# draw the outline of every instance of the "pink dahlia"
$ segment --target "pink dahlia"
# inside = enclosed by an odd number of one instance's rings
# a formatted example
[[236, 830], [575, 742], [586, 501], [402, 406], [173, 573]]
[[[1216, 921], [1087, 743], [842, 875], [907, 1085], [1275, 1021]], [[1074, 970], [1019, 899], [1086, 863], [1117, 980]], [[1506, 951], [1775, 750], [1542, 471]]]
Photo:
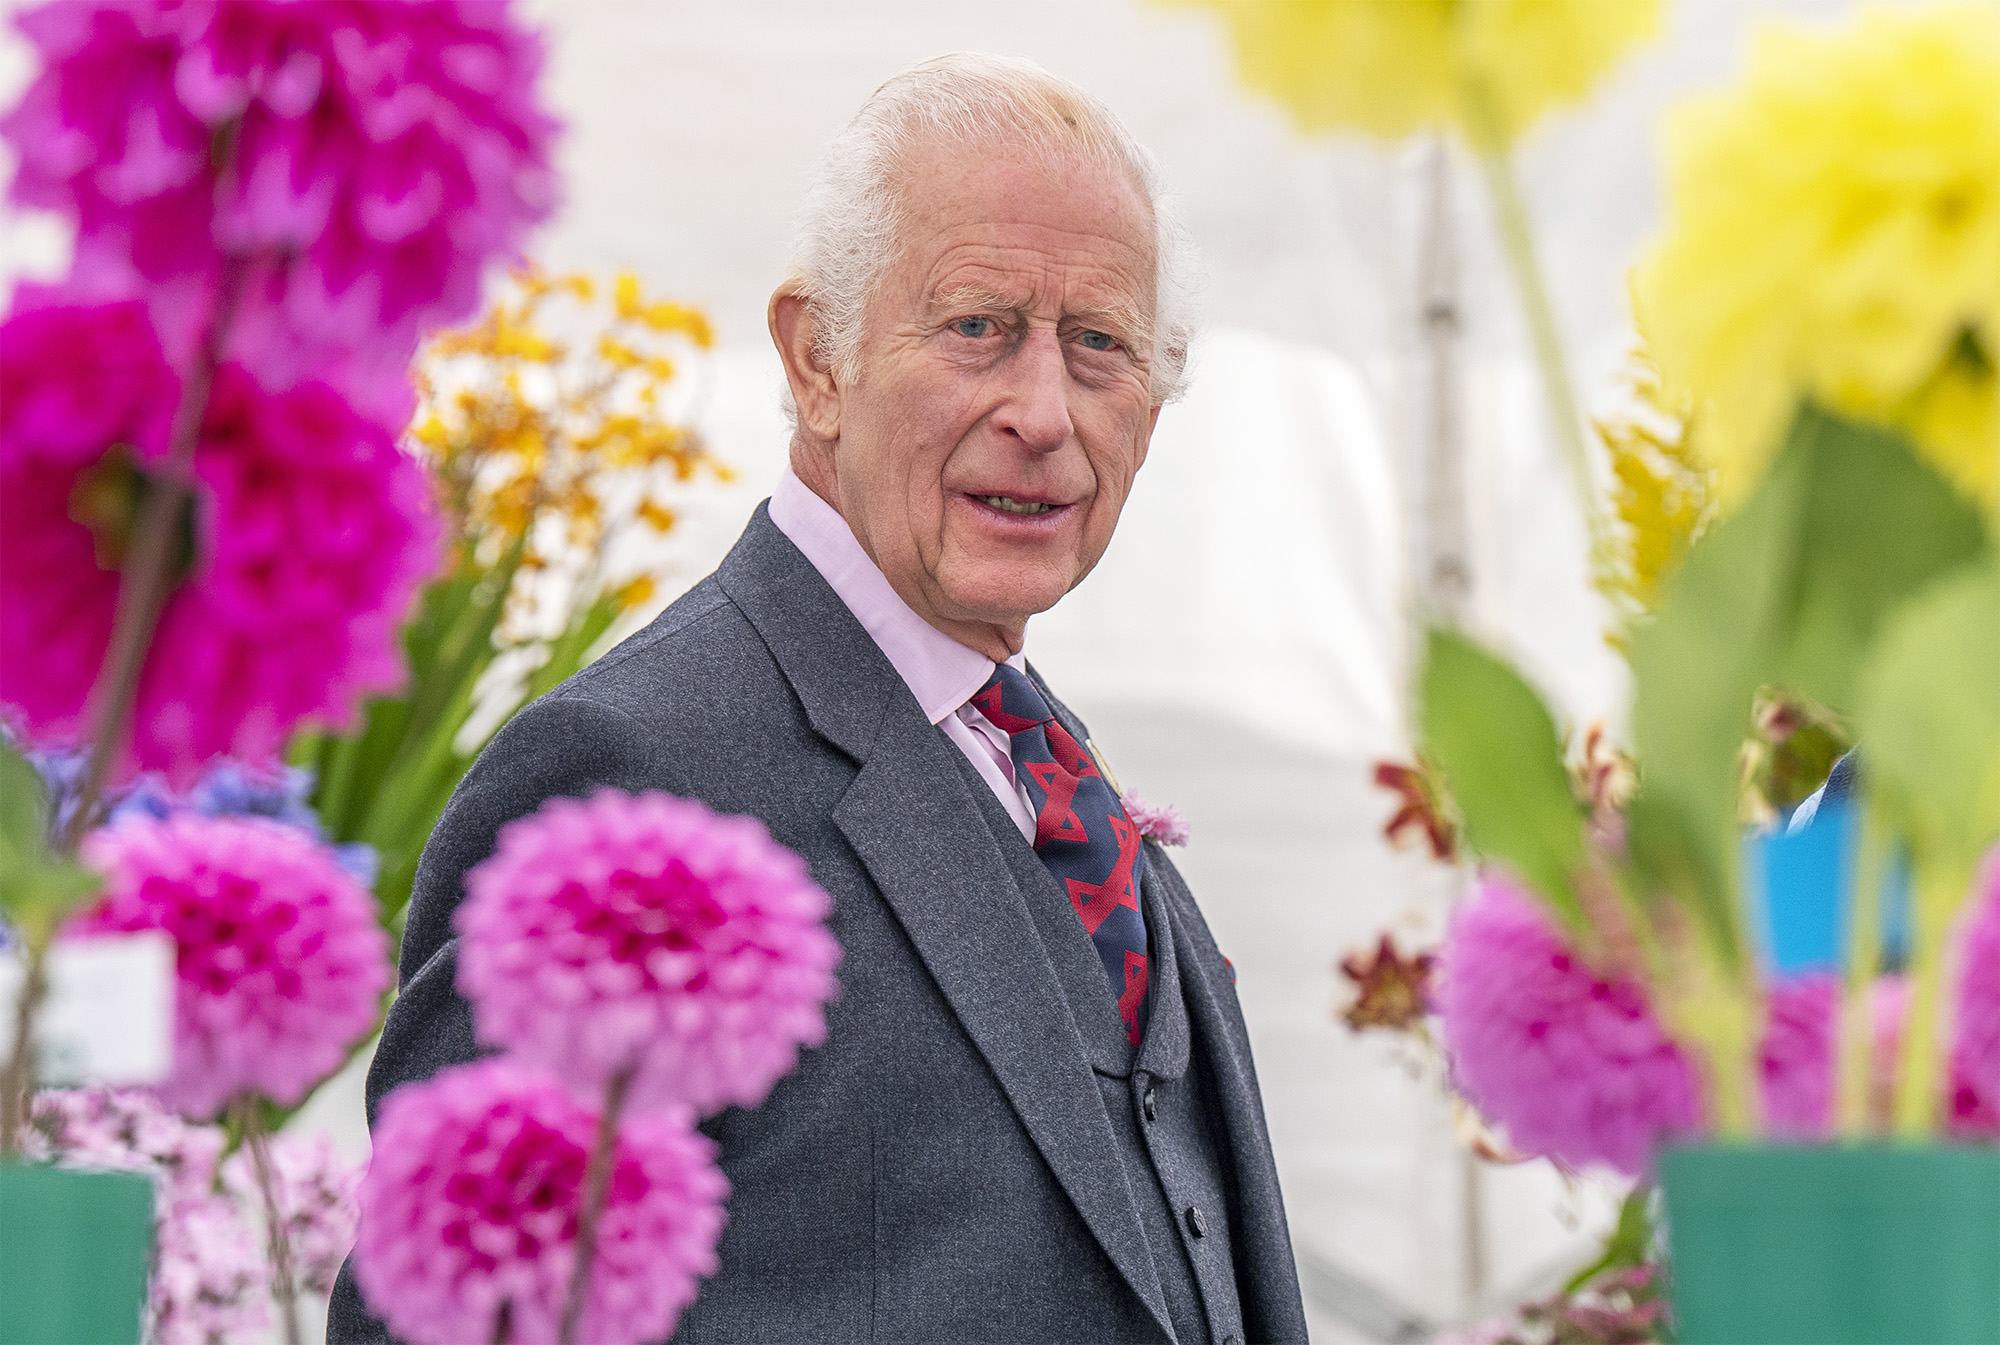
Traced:
[[[195, 458], [197, 508], [181, 557], [186, 579], [167, 602], [140, 684], [130, 762], [186, 781], [209, 759], [225, 753], [256, 765], [272, 764], [287, 733], [304, 718], [344, 726], [364, 695], [395, 688], [403, 680], [397, 626], [440, 557], [429, 482], [420, 464], [323, 384], [308, 384], [271, 396], [234, 365], [219, 370]], [[109, 639], [124, 549], [151, 469], [163, 456], [178, 389], [137, 304], [29, 310], [0, 327], [0, 526], [9, 547], [0, 590], [0, 702], [13, 706], [30, 738], [42, 744], [75, 742], [85, 734], [90, 695]]]
[[705, 1114], [731, 1104], [755, 1106], [796, 1062], [798, 1049], [824, 1040], [823, 1005], [833, 992], [840, 948], [822, 923], [832, 905], [798, 856], [772, 840], [761, 821], [717, 815], [701, 804], [656, 792], [633, 796], [606, 788], [586, 803], [561, 797], [502, 829], [496, 854], [470, 872], [460, 913], [459, 989], [471, 1000], [479, 1038], [550, 1071], [587, 1097], [600, 1097], [612, 1074], [635, 1067], [628, 1102], [641, 1110], [686, 1104]]
[[[503, 1059], [460, 1067], [397, 1089], [383, 1102], [374, 1133], [374, 1156], [361, 1188], [361, 1219], [354, 1257], [356, 1278], [368, 1303], [398, 1337], [425, 1345], [494, 1339], [499, 1313], [509, 1313], [508, 1340], [527, 1345], [556, 1340], [572, 1274], [584, 1175], [598, 1114], [554, 1081]], [[684, 1111], [627, 1117], [620, 1125], [579, 1337], [603, 1345], [634, 1345], [670, 1337], [679, 1311], [694, 1298], [700, 1277], [714, 1273], [728, 1185], [713, 1161], [714, 1145], [689, 1127]]]
[[1154, 840], [1162, 846], [1186, 846], [1190, 837], [1190, 829], [1180, 812], [1171, 805], [1152, 806], [1131, 792], [1121, 794], [1121, 801], [1130, 819], [1143, 836]]
[[97, 832], [86, 843], [85, 860], [107, 878], [107, 892], [70, 930], [77, 934], [163, 929], [177, 944], [173, 1072], [158, 1091], [164, 1103], [191, 1115], [210, 1115], [241, 1092], [257, 1093], [289, 1106], [342, 1063], [353, 1043], [372, 1028], [390, 979], [388, 938], [376, 921], [373, 900], [340, 866], [331, 851], [291, 828], [262, 819], [178, 816], [154, 823], [137, 822]]
[[1767, 1025], [1760, 1052], [1763, 1116], [1766, 1133], [1786, 1139], [1808, 1140], [1824, 1137], [1830, 1122], [1841, 986], [1831, 973], [1813, 972], [1773, 985], [1767, 1003]]
[[1660, 1026], [1638, 982], [1601, 976], [1576, 957], [1529, 897], [1491, 874], [1458, 911], [1444, 954], [1444, 970], [1435, 994], [1455, 1084], [1486, 1118], [1504, 1126], [1514, 1147], [1579, 1167], [1602, 1163], [1634, 1177], [1648, 1170], [1655, 1146], [1666, 1137], [1694, 1132], [1702, 1121], [1696, 1072]]
[[79, 221], [79, 273], [93, 286], [159, 287], [158, 316], [187, 340], [207, 322], [223, 255], [251, 259], [249, 286], [230, 351], [272, 388], [331, 374], [330, 361], [359, 380], [398, 380], [423, 331], [473, 313], [483, 264], [515, 255], [530, 227], [550, 214], [555, 196], [549, 153], [557, 125], [534, 98], [543, 55], [540, 39], [512, 21], [503, 0], [229, 0], [64, 1], [25, 12], [16, 22], [43, 59], [43, 72], [0, 128], [22, 158], [13, 196], [24, 204], [67, 211]]
[[1960, 1134], [2000, 1135], [2000, 856], [1996, 856], [1984, 875], [1986, 889], [1966, 927], [1961, 950], [1951, 1063], [1951, 1125]]

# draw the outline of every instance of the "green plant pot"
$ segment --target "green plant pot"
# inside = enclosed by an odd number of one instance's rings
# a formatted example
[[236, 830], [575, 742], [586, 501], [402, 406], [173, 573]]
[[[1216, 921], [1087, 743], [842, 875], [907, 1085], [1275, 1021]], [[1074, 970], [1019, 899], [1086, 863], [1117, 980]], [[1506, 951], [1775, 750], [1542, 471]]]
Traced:
[[0, 1345], [136, 1345], [140, 1335], [152, 1253], [154, 1194], [151, 1179], [137, 1174], [70, 1171], [36, 1164], [0, 1163]]
[[1683, 1345], [1914, 1342], [2000, 1342], [2000, 1149], [1940, 1147], [1708, 1146], [1669, 1150], [1661, 1159], [1677, 1338]]

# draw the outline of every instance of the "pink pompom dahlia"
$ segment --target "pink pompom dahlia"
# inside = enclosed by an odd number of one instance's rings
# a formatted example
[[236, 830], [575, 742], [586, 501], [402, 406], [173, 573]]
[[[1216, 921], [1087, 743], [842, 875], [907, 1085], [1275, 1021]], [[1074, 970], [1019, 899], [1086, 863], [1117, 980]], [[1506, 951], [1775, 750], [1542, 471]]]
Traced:
[[798, 1047], [816, 1045], [825, 1037], [823, 1005], [833, 992], [840, 948], [822, 923], [832, 906], [799, 857], [775, 842], [755, 818], [718, 816], [700, 803], [655, 792], [634, 796], [607, 789], [585, 802], [560, 797], [502, 829], [495, 855], [468, 873], [466, 900], [459, 911], [459, 988], [471, 1001], [479, 1039], [550, 1071], [587, 1097], [599, 1097], [614, 1074], [633, 1069], [628, 1103], [639, 1110], [684, 1104], [705, 1113], [730, 1105], [755, 1105], [796, 1062]]
[[2000, 1135], [2000, 854], [1987, 865], [1984, 890], [1969, 920], [1961, 947], [1951, 1063], [1951, 1126], [1958, 1134]]
[[1761, 1093], [1765, 1133], [1786, 1139], [1807, 1140], [1824, 1137], [1830, 1125], [1841, 987], [1830, 972], [1812, 972], [1773, 984], [1767, 999], [1767, 1023], [1760, 1051]]
[[84, 858], [108, 880], [105, 895], [69, 928], [76, 935], [158, 929], [172, 935], [177, 944], [173, 1067], [159, 1094], [167, 1105], [197, 1117], [213, 1114], [235, 1096], [252, 1091], [289, 1106], [340, 1065], [353, 1043], [372, 1028], [390, 978], [388, 938], [377, 922], [373, 900], [340, 866], [331, 851], [294, 829], [262, 819], [180, 815], [154, 823], [136, 822], [92, 834]]
[[[555, 1341], [574, 1266], [583, 1183], [599, 1114], [555, 1082], [504, 1059], [460, 1067], [397, 1089], [383, 1102], [374, 1133], [374, 1157], [361, 1189], [361, 1217], [354, 1258], [356, 1278], [367, 1301], [397, 1336], [425, 1345], [494, 1339], [500, 1313], [508, 1313], [508, 1340], [527, 1345]], [[679, 1312], [695, 1296], [699, 1278], [714, 1273], [728, 1183], [713, 1163], [714, 1145], [689, 1127], [683, 1111], [627, 1117], [619, 1126], [579, 1338], [605, 1345], [636, 1345], [669, 1337]]]
[[[287, 733], [303, 719], [343, 726], [366, 694], [392, 689], [403, 680], [397, 625], [441, 557], [430, 484], [420, 464], [325, 385], [307, 384], [273, 396], [233, 365], [219, 370], [195, 457], [196, 507], [179, 556], [184, 579], [168, 600], [141, 678], [129, 766], [163, 770], [185, 782], [209, 759], [226, 753], [253, 764], [272, 764]], [[9, 551], [0, 586], [0, 696], [38, 745], [64, 745], [84, 737], [91, 693], [110, 637], [124, 552], [153, 468], [162, 460], [179, 389], [137, 304], [24, 311], [0, 328], [0, 524]]]
[[69, 212], [79, 223], [78, 270], [95, 295], [149, 291], [177, 355], [210, 320], [225, 256], [251, 263], [230, 353], [272, 388], [348, 370], [359, 381], [398, 381], [423, 330], [467, 316], [476, 308], [481, 265], [511, 256], [555, 202], [549, 155], [556, 125], [533, 96], [544, 53], [539, 39], [512, 21], [503, 0], [228, 0], [63, 0], [23, 12], [16, 23], [43, 59], [43, 70], [0, 129], [22, 159], [12, 193], [19, 203]]
[[1664, 1138], [1698, 1130], [1702, 1115], [1696, 1071], [1659, 1025], [1639, 983], [1600, 976], [1575, 955], [1532, 901], [1506, 881], [1490, 875], [1457, 912], [1435, 997], [1455, 1084], [1487, 1119], [1504, 1126], [1514, 1147], [1579, 1167], [1602, 1163], [1634, 1177], [1650, 1169], [1653, 1148]]

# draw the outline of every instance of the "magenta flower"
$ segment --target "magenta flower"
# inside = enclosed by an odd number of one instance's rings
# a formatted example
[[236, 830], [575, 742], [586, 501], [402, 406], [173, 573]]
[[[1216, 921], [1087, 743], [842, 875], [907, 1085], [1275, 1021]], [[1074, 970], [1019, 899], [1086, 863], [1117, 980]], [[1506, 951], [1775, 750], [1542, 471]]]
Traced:
[[[196, 459], [197, 505], [185, 580], [166, 605], [139, 688], [130, 766], [161, 769], [183, 782], [218, 754], [270, 766], [289, 731], [303, 719], [345, 726], [364, 695], [395, 689], [404, 677], [396, 627], [439, 560], [438, 528], [423, 467], [322, 384], [270, 396], [233, 365], [217, 377]], [[138, 305], [29, 310], [0, 326], [0, 524], [9, 550], [0, 585], [0, 697], [38, 744], [73, 744], [85, 735], [89, 699], [110, 634], [123, 554], [149, 467], [161, 460], [178, 389]]]
[[1503, 879], [1488, 874], [1458, 912], [1443, 957], [1444, 970], [1435, 991], [1443, 1038], [1456, 1085], [1487, 1119], [1504, 1126], [1514, 1147], [1577, 1167], [1603, 1164], [1634, 1177], [1650, 1169], [1653, 1149], [1662, 1139], [1697, 1131], [1703, 1115], [1695, 1070], [1659, 1025], [1638, 982], [1602, 977], [1574, 955], [1533, 901]]
[[1807, 1140], [1824, 1137], [1830, 1124], [1841, 986], [1830, 972], [1813, 972], [1772, 985], [1768, 998], [1766, 1028], [1760, 1051], [1761, 1088], [1764, 1125], [1767, 1133], [1784, 1139]]
[[1188, 825], [1178, 810], [1170, 805], [1153, 807], [1129, 791], [1121, 795], [1121, 801], [1131, 821], [1143, 836], [1154, 840], [1164, 846], [1186, 846], [1191, 835]]
[[179, 816], [155, 823], [136, 823], [99, 831], [86, 844], [85, 859], [108, 879], [106, 894], [70, 928], [76, 934], [162, 929], [177, 943], [173, 1068], [159, 1092], [164, 1103], [193, 1116], [211, 1115], [239, 1093], [253, 1092], [290, 1106], [342, 1063], [351, 1045], [372, 1028], [390, 979], [388, 938], [376, 922], [373, 899], [341, 869], [330, 851], [293, 829], [262, 819]]
[[775, 843], [755, 818], [718, 816], [701, 804], [655, 792], [632, 796], [606, 788], [586, 803], [560, 797], [502, 829], [496, 853], [469, 873], [460, 912], [459, 988], [471, 1000], [478, 1037], [554, 1074], [582, 1095], [597, 1099], [615, 1072], [636, 1066], [628, 1101], [639, 1110], [686, 1104], [705, 1114], [731, 1104], [754, 1106], [796, 1062], [798, 1048], [824, 1040], [823, 1005], [833, 992], [839, 946], [821, 923], [832, 905], [796, 854]]
[[[383, 1102], [375, 1129], [374, 1156], [361, 1190], [361, 1219], [354, 1260], [357, 1281], [367, 1301], [397, 1336], [424, 1345], [493, 1339], [499, 1313], [509, 1313], [509, 1340], [525, 1345], [554, 1341], [569, 1289], [585, 1170], [598, 1113], [554, 1082], [503, 1059], [456, 1068], [398, 1089]], [[713, 1163], [714, 1145], [689, 1127], [684, 1111], [627, 1117], [620, 1126], [579, 1338], [605, 1345], [636, 1345], [669, 1337], [679, 1312], [696, 1295], [698, 1278], [714, 1273], [728, 1185]]]
[[225, 255], [251, 259], [247, 291], [228, 352], [274, 389], [311, 377], [333, 380], [369, 409], [388, 399], [424, 330], [468, 316], [476, 308], [481, 266], [516, 254], [529, 228], [550, 214], [556, 194], [548, 157], [556, 126], [533, 97], [543, 48], [496, 0], [166, 2], [162, 0], [67, 0], [24, 12], [16, 22], [43, 59], [43, 71], [0, 128], [22, 159], [12, 194], [22, 204], [65, 211], [78, 221], [77, 275], [89, 298], [146, 293], [177, 358], [208, 324]]
[[1962, 946], [1951, 1063], [1951, 1128], [1958, 1134], [2000, 1136], [2000, 854], [1996, 854], [1983, 877], [1986, 888], [1967, 924]]

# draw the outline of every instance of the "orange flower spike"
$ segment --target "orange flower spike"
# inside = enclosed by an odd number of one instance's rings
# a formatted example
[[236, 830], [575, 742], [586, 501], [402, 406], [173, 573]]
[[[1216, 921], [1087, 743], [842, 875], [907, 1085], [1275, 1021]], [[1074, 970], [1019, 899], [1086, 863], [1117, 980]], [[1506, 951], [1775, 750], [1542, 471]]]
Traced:
[[1391, 934], [1384, 932], [1373, 950], [1351, 952], [1338, 963], [1338, 970], [1357, 987], [1355, 998], [1342, 1013], [1342, 1020], [1354, 1031], [1376, 1028], [1407, 1032], [1419, 1029], [1431, 1010], [1429, 985], [1436, 961], [1435, 954], [1427, 951], [1404, 957], [1396, 947]]
[[1400, 805], [1383, 828], [1383, 835], [1399, 850], [1420, 843], [1427, 844], [1433, 857], [1440, 862], [1455, 862], [1458, 855], [1458, 828], [1448, 813], [1442, 787], [1426, 764], [1420, 760], [1415, 766], [1385, 761], [1376, 763], [1373, 777], [1376, 784], [1395, 793]]

